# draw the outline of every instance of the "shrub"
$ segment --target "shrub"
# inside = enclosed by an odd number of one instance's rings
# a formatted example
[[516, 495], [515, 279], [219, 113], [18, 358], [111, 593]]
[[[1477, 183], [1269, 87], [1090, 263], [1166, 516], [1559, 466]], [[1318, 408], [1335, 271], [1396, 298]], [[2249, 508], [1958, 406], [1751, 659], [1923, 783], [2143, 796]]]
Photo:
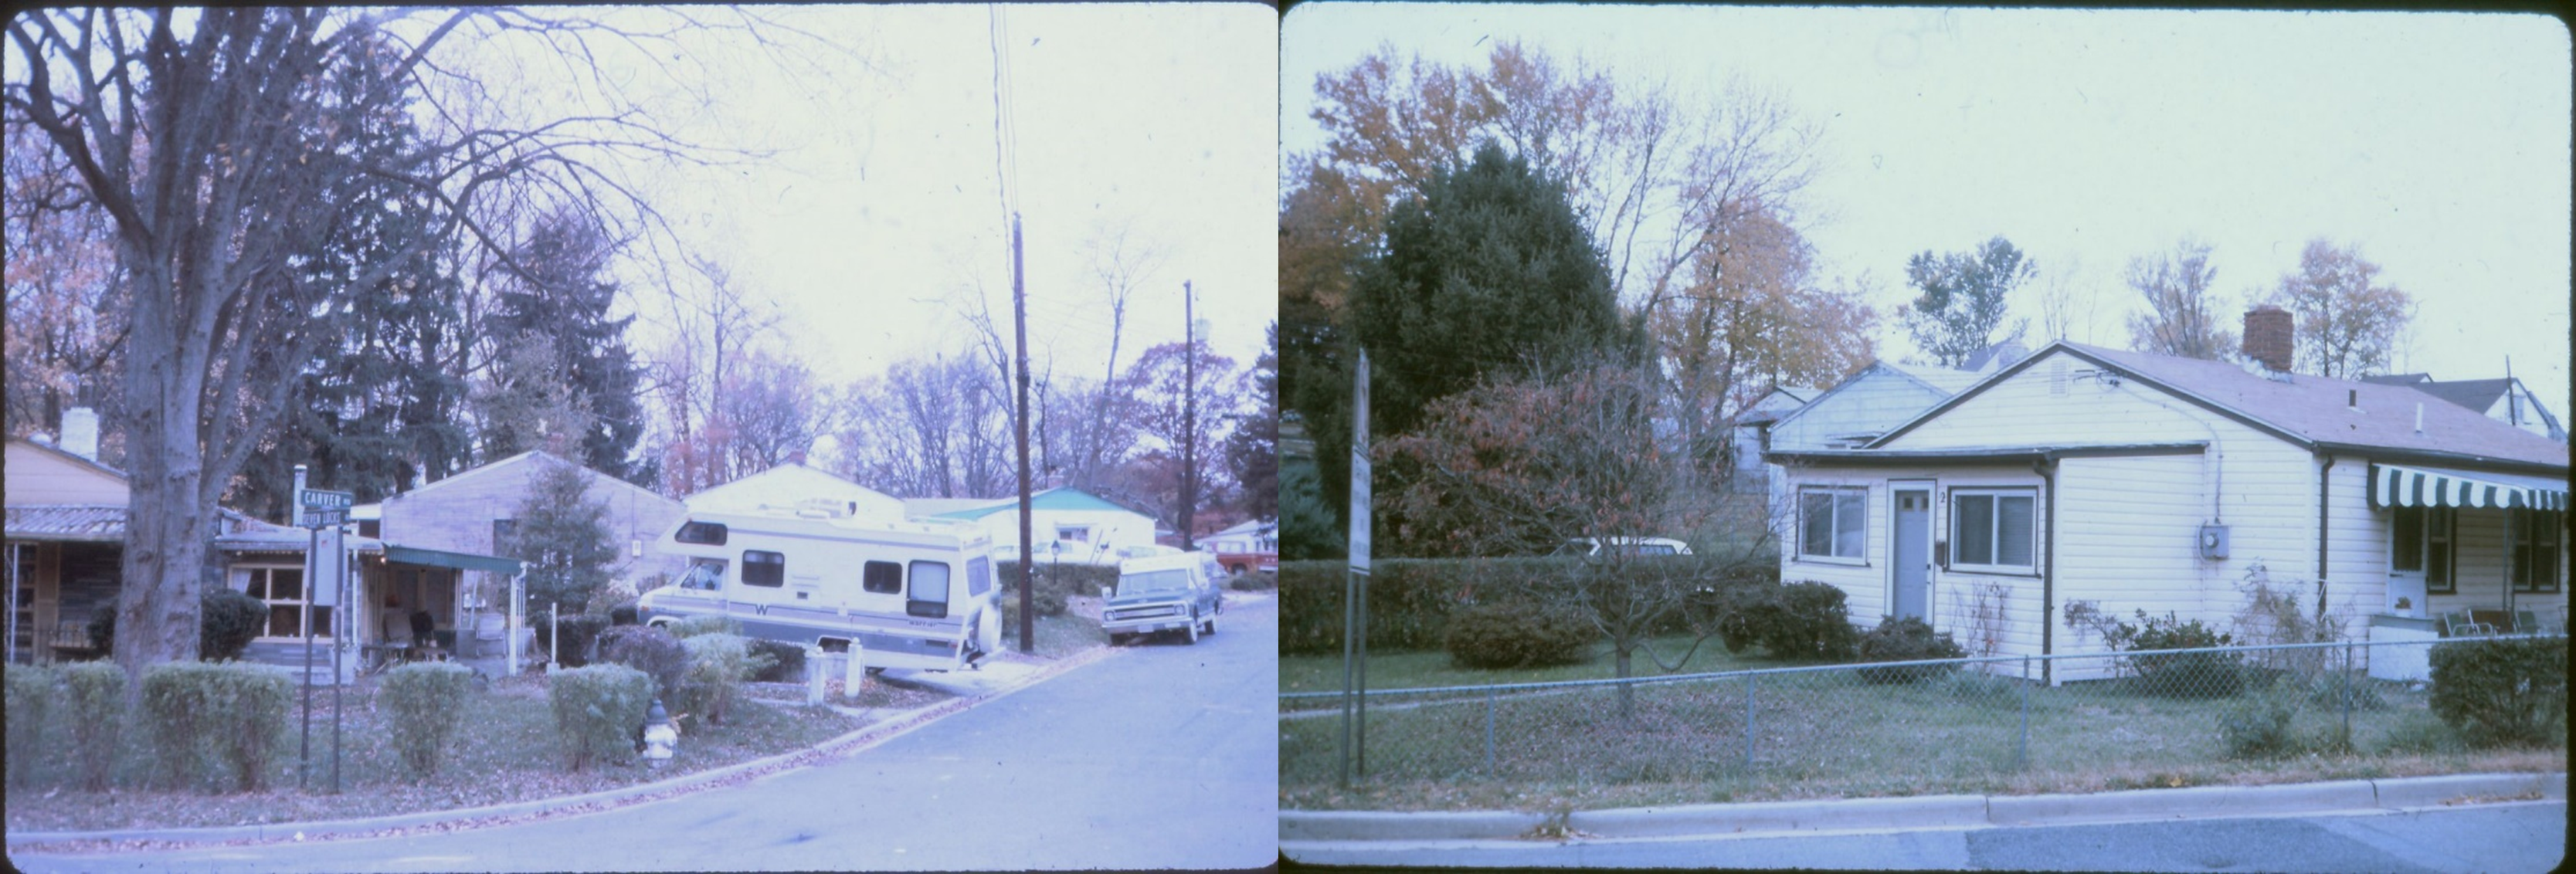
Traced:
[[1722, 641], [1730, 652], [1741, 653], [1756, 645], [1776, 658], [1795, 659], [1844, 660], [1856, 654], [1859, 636], [1849, 623], [1845, 595], [1838, 587], [1821, 582], [1804, 581], [1773, 586], [1739, 586], [1721, 592], [1715, 622]]
[[2232, 644], [2233, 636], [2210, 628], [2197, 619], [2181, 621], [2171, 612], [2159, 619], [2137, 611], [2143, 626], [2133, 627], [2121, 622], [2108, 640], [2114, 648], [2131, 651], [2125, 662], [2136, 674], [2132, 688], [2144, 694], [2186, 698], [2224, 698], [2239, 694], [2247, 683], [2241, 657], [2234, 653], [2214, 652], [2151, 654], [2155, 651], [2219, 647]]
[[804, 674], [806, 650], [804, 646], [788, 642], [754, 638], [747, 640], [754, 662], [766, 657], [769, 661], [753, 675], [752, 680], [760, 682], [802, 682]]
[[2431, 677], [2430, 709], [2472, 746], [2537, 745], [2557, 743], [2567, 704], [2566, 637], [2448, 641], [2435, 645], [2430, 655]]
[[79, 784], [85, 791], [98, 792], [107, 790], [128, 722], [125, 704], [127, 677], [123, 669], [112, 662], [84, 662], [62, 667], [67, 715], [72, 737], [71, 749]]
[[[540, 621], [533, 624], [538, 653], [551, 653], [563, 667], [579, 667], [589, 664], [598, 635], [607, 627], [607, 620], [603, 617], [580, 614], [563, 614], [551, 622]], [[558, 632], [561, 636], [560, 645], [553, 637]]]
[[2296, 685], [2276, 678], [2258, 693], [2231, 704], [2219, 714], [2219, 730], [2231, 757], [2239, 758], [2274, 758], [2299, 753], [2304, 747], [2292, 730], [2292, 721], [2303, 693]]
[[46, 747], [45, 729], [58, 695], [56, 674], [51, 669], [39, 666], [9, 664], [5, 666], [6, 777], [10, 786], [32, 785], [38, 763], [51, 753]]
[[198, 662], [160, 664], [147, 668], [142, 679], [142, 698], [167, 780], [192, 782], [201, 774], [234, 791], [253, 792], [265, 789], [268, 767], [283, 742], [293, 686], [283, 672], [259, 664]]
[[680, 711], [700, 717], [713, 724], [724, 724], [727, 711], [738, 696], [740, 684], [760, 667], [754, 660], [745, 639], [737, 635], [717, 633], [693, 636], [680, 641], [688, 653], [688, 668], [681, 684]]
[[85, 627], [90, 646], [93, 650], [102, 654], [112, 653], [115, 633], [116, 613], [112, 607], [97, 611]]
[[608, 615], [612, 626], [629, 626], [638, 624], [639, 620], [638, 615], [639, 605], [638, 601], [630, 600], [613, 605], [609, 608]]
[[[1936, 633], [1922, 618], [1909, 616], [1883, 619], [1880, 625], [1860, 638], [1857, 645], [1860, 660], [1867, 662], [1892, 662], [1963, 658], [1967, 655], [1947, 631]], [[1959, 668], [1958, 664], [1859, 669], [1858, 673], [1866, 682], [1882, 684], [1911, 683], [1947, 674]]]
[[673, 638], [682, 639], [708, 634], [740, 634], [740, 623], [729, 616], [719, 615], [696, 615], [681, 618], [664, 626]]
[[605, 758], [623, 762], [634, 754], [634, 734], [643, 723], [649, 706], [652, 680], [644, 673], [623, 665], [604, 664], [559, 671], [550, 678], [549, 703], [555, 723], [558, 739], [573, 771], [583, 771], [592, 761]]
[[1589, 645], [1599, 636], [1596, 627], [1581, 614], [1571, 610], [1548, 608], [1517, 599], [1468, 607], [1454, 615], [1447, 624], [1446, 648], [1457, 665], [1474, 668], [1515, 668], [1573, 664], [1586, 660]]
[[1277, 575], [1274, 573], [1255, 570], [1233, 575], [1228, 582], [1228, 588], [1239, 591], [1263, 591], [1277, 588]]
[[416, 663], [401, 665], [387, 672], [376, 700], [389, 719], [393, 743], [404, 763], [419, 777], [434, 775], [445, 747], [454, 736], [462, 720], [473, 673], [465, 665], [450, 663]]
[[227, 588], [214, 588], [204, 594], [201, 601], [200, 658], [206, 661], [237, 660], [250, 643], [263, 632], [270, 617], [267, 603], [244, 592]]
[[640, 626], [618, 626], [603, 632], [599, 645], [600, 662], [626, 665], [644, 672], [654, 680], [654, 694], [667, 702], [674, 700], [688, 666], [688, 654], [677, 637], [664, 628]]

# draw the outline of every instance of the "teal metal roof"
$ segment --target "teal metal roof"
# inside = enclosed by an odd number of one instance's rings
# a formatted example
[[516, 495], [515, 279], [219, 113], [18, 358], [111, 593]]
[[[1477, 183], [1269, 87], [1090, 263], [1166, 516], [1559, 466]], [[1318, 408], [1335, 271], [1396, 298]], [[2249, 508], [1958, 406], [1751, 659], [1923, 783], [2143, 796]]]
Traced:
[[384, 555], [387, 562], [426, 566], [485, 571], [516, 576], [521, 570], [521, 562], [516, 559], [398, 546], [386, 545]]

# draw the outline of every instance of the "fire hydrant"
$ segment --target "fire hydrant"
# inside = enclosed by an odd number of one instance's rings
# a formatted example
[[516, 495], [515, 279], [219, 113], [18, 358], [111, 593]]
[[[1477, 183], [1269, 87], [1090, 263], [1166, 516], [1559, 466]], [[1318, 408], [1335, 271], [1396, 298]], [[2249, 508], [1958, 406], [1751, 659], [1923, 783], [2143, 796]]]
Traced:
[[679, 736], [662, 703], [654, 698], [649, 709], [643, 733], [645, 748], [643, 755], [648, 767], [657, 769], [665, 766], [674, 755]]

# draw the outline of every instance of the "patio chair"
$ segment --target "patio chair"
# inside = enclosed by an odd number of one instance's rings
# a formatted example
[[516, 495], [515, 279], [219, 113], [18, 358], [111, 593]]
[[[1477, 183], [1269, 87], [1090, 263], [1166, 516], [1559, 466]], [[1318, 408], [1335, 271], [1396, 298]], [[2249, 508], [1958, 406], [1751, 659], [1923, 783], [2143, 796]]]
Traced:
[[2473, 635], [2490, 635], [2494, 633], [2493, 627], [2471, 621], [2468, 613], [2461, 611], [2452, 611], [2441, 614], [2445, 637], [2461, 637]]
[[2540, 620], [2536, 611], [2528, 610], [2516, 610], [2514, 616], [2513, 633], [2527, 635], [2544, 633]]
[[2510, 634], [2519, 633], [2512, 613], [2502, 609], [2470, 609], [2469, 614], [2470, 622], [2487, 627], [2487, 634]]

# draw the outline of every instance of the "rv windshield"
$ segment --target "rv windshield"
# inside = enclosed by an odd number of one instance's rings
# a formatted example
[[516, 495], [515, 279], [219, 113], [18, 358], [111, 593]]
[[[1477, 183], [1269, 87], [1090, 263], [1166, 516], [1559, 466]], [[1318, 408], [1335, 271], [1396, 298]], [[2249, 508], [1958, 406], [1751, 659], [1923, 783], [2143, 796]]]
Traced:
[[716, 590], [720, 589], [725, 566], [724, 560], [697, 559], [681, 582], [681, 588], [688, 589]]
[[1121, 595], [1153, 592], [1186, 590], [1189, 585], [1188, 571], [1181, 569], [1170, 569], [1122, 575], [1119, 582], [1119, 591]]

